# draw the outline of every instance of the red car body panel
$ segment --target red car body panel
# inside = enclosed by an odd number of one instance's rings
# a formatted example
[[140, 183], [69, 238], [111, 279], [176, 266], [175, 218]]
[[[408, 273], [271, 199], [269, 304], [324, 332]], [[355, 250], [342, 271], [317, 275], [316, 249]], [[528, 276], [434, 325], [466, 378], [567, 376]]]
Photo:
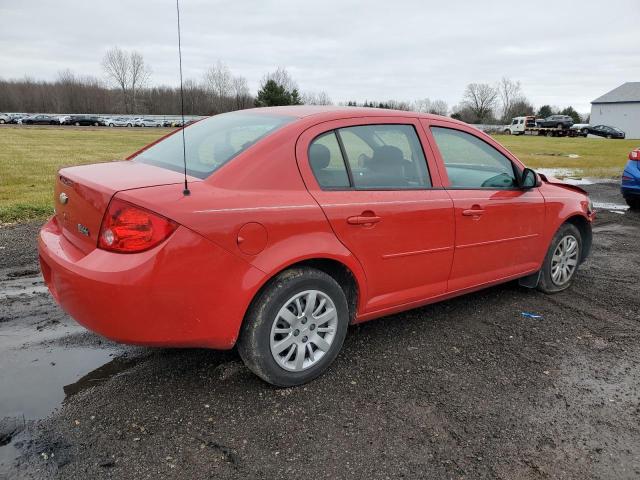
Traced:
[[[591, 221], [587, 197], [580, 192], [545, 182], [531, 190], [452, 189], [430, 127], [445, 126], [474, 134], [507, 156], [520, 170], [524, 167], [510, 152], [486, 135], [462, 123], [429, 115], [383, 110], [325, 107], [287, 107], [263, 110], [300, 117], [251, 146], [203, 181], [189, 176], [190, 196], [182, 195], [182, 174], [130, 160], [63, 169], [56, 183], [56, 216], [43, 227], [38, 241], [44, 278], [56, 300], [80, 323], [102, 335], [124, 343], [171, 346], [198, 346], [226, 349], [235, 345], [244, 316], [254, 297], [269, 280], [289, 266], [303, 261], [322, 259], [340, 263], [350, 271], [358, 287], [355, 323], [439, 300], [539, 271], [552, 236], [560, 225], [573, 215]], [[321, 133], [340, 127], [376, 123], [412, 124], [423, 146], [433, 188], [414, 190], [322, 190], [313, 175], [307, 155], [310, 142]], [[105, 209], [114, 196], [169, 218], [181, 225], [168, 239], [150, 250], [132, 254], [108, 252], [95, 247]], [[348, 218], [373, 215], [382, 219], [376, 224], [350, 224]], [[61, 192], [69, 197], [69, 205], [57, 202]], [[462, 214], [476, 208], [484, 211], [479, 215]]]

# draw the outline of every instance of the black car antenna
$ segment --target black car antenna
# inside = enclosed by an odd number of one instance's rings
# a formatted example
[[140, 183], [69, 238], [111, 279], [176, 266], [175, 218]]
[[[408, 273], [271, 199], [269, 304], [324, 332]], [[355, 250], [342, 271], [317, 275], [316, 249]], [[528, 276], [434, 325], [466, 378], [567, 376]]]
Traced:
[[181, 47], [180, 13], [179, 4], [179, 0], [176, 0], [177, 18], [178, 42], [179, 63], [180, 81], [180, 94], [181, 106], [182, 132], [183, 154], [184, 176], [184, 186], [183, 195], [187, 196], [191, 193], [188, 187], [187, 174], [186, 145], [184, 128], [185, 129], [184, 101], [183, 82]]

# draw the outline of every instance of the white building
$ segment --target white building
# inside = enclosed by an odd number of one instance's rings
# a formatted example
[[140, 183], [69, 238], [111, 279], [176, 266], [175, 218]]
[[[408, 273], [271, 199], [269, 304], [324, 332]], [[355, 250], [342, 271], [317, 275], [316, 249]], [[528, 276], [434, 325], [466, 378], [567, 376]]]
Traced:
[[626, 138], [636, 139], [640, 139], [640, 82], [627, 82], [596, 99], [592, 101], [590, 124], [594, 126], [602, 124], [619, 128], [626, 133]]

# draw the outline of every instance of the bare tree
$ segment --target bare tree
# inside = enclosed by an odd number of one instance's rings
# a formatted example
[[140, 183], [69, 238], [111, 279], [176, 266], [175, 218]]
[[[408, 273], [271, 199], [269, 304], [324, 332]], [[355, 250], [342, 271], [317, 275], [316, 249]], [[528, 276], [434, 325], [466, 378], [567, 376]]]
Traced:
[[499, 94], [501, 106], [501, 118], [503, 123], [507, 123], [513, 115], [513, 107], [516, 102], [525, 101], [521, 88], [521, 85], [519, 81], [514, 81], [508, 78], [504, 77], [498, 82], [497, 89]]
[[122, 50], [116, 46], [106, 52], [102, 62], [102, 66], [110, 83], [114, 84], [121, 92], [124, 109], [126, 113], [130, 112], [128, 100], [128, 90], [130, 74], [130, 57]]
[[433, 100], [433, 101], [428, 98], [425, 98], [420, 100], [416, 100], [412, 105], [412, 110], [423, 113], [427, 113], [439, 115], [446, 116], [449, 110], [447, 102], [443, 100]]
[[134, 51], [130, 53], [129, 62], [129, 87], [131, 98], [132, 111], [135, 112], [137, 107], [137, 92], [146, 85], [151, 74], [150, 68], [145, 64], [144, 59], [139, 52]]
[[480, 84], [472, 83], [467, 86], [463, 96], [463, 106], [468, 107], [471, 112], [475, 115], [475, 122], [482, 123], [492, 120], [498, 96], [498, 92], [495, 88], [483, 83]]
[[302, 94], [302, 100], [303, 104], [310, 105], [332, 105], [333, 103], [331, 99], [328, 94], [324, 90], [319, 92], [307, 92]]
[[249, 108], [253, 103], [253, 99], [252, 99], [248, 85], [247, 79], [241, 76], [234, 76], [232, 79], [232, 90], [235, 101], [235, 108], [239, 110], [242, 109]]
[[218, 61], [205, 72], [204, 78], [205, 86], [210, 95], [212, 108], [214, 114], [221, 113], [229, 109], [228, 101], [232, 95], [233, 81], [231, 73], [228, 67], [222, 61]]

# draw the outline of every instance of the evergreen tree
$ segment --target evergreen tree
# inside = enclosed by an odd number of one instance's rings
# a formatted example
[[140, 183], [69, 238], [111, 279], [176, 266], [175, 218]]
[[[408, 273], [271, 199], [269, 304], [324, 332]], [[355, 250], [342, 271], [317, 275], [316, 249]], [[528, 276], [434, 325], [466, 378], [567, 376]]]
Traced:
[[553, 115], [553, 111], [549, 105], [542, 105], [538, 111], [537, 116], [543, 118], [549, 117], [549, 116]]
[[302, 100], [298, 91], [295, 87], [292, 91], [288, 91], [285, 86], [279, 84], [273, 80], [267, 80], [259, 91], [255, 103], [256, 107], [292, 105], [302, 105]]
[[581, 118], [578, 112], [571, 106], [569, 106], [560, 112], [560, 114], [565, 115], [572, 117], [574, 123], [581, 123]]

